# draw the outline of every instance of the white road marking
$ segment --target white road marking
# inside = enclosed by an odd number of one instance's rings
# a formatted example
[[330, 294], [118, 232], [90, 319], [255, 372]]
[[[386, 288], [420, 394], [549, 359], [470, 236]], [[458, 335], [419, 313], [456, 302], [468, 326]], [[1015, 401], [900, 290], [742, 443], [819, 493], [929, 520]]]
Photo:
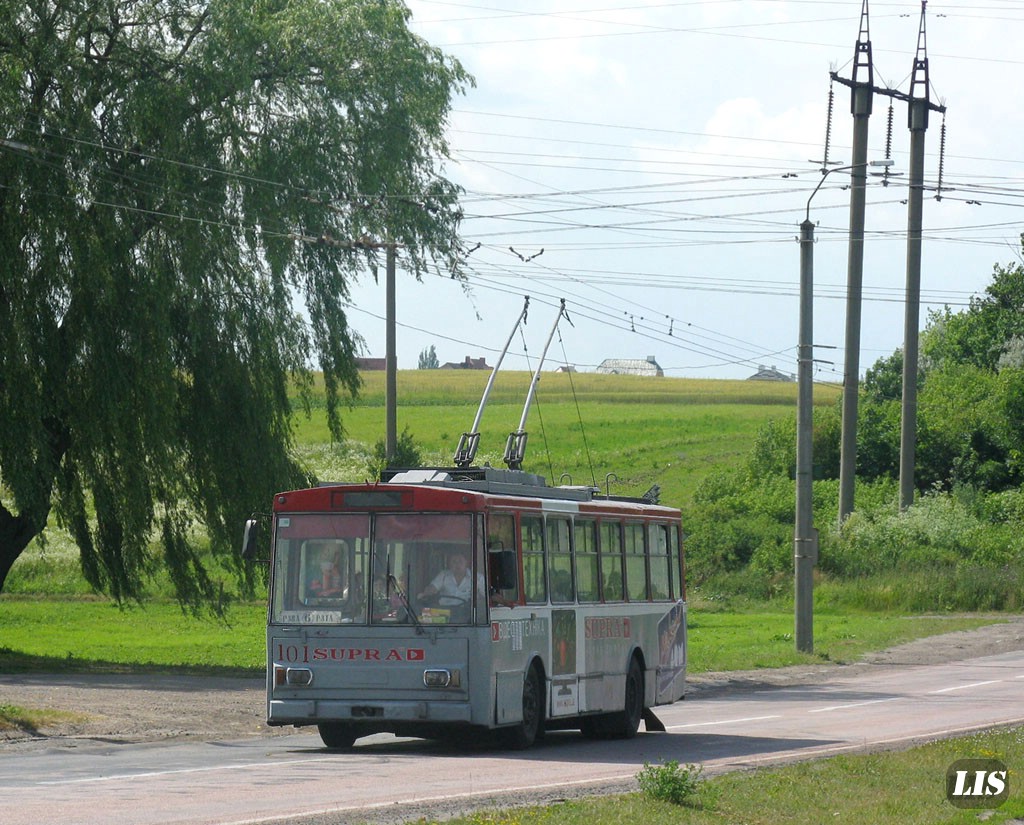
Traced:
[[725, 720], [712, 721], [697, 723], [693, 723], [682, 725], [675, 725], [667, 726], [665, 730], [676, 730], [708, 726], [722, 725], [738, 723], [782, 718], [782, 715], [768, 715], [764, 716], [750, 717]]
[[827, 707], [810, 710], [809, 713], [819, 713], [858, 707], [894, 701], [904, 698], [905, 697], [891, 697], [889, 698], [879, 699], [839, 705], [835, 705]]
[[950, 687], [932, 691], [928, 694], [940, 694], [945, 693], [993, 684], [1001, 682], [1003, 680], [991, 680], [974, 683]]
[[53, 780], [40, 781], [34, 784], [42, 786], [69, 785], [138, 779], [198, 773], [210, 773], [220, 771], [298, 765], [296, 764], [319, 763], [326, 761], [322, 758], [312, 759], [288, 760], [277, 762], [264, 762], [230, 765], [222, 765], [175, 769], [134, 773], [129, 773], [71, 779]]

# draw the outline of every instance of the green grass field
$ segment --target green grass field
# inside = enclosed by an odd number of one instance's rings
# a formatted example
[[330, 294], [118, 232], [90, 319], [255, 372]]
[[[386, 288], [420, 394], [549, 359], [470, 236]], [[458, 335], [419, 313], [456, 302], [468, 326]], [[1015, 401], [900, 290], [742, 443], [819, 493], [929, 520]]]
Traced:
[[[761, 426], [774, 417], [795, 416], [796, 385], [762, 382], [544, 373], [526, 425], [530, 437], [524, 469], [545, 475], [556, 484], [565, 472], [577, 483], [605, 486], [607, 473], [617, 475], [611, 492], [639, 495], [656, 482], [662, 488], [662, 503], [685, 506], [699, 481], [716, 467], [735, 463], [748, 453]], [[398, 431], [407, 428], [429, 464], [450, 465], [460, 434], [471, 427], [489, 374], [485, 371], [411, 370], [397, 373]], [[507, 435], [518, 426], [531, 376], [524, 372], [499, 373], [482, 421], [479, 460], [500, 467]], [[384, 373], [367, 372], [359, 403], [342, 414], [348, 438], [370, 446], [384, 437]], [[296, 441], [313, 451], [331, 442], [322, 410], [314, 409], [312, 417], [296, 416]], [[815, 404], [830, 405], [839, 395], [839, 389], [823, 385], [815, 388]], [[358, 467], [339, 467], [356, 473]]]
[[[121, 609], [103, 600], [37, 598], [0, 596], [0, 627], [4, 628], [0, 648], [0, 671], [27, 670], [58, 671], [109, 671], [179, 669], [209, 674], [260, 673], [264, 666], [264, 631], [266, 608], [262, 603], [239, 603], [230, 608], [226, 623], [186, 615], [173, 603], [163, 600]], [[947, 616], [923, 617], [890, 616], [886, 614], [818, 612], [815, 624], [815, 654], [797, 653], [792, 638], [794, 619], [791, 611], [755, 607], [741, 612], [722, 612], [717, 604], [703, 609], [698, 598], [689, 606], [689, 670], [694, 673], [829, 662], [848, 664], [867, 652], [916, 638], [994, 623], [999, 618]]]

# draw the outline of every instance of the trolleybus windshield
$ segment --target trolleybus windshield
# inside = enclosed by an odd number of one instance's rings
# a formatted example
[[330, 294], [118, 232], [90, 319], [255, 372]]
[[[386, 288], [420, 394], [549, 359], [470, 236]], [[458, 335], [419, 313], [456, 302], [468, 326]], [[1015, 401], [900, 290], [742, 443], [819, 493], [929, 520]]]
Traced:
[[271, 621], [280, 623], [341, 624], [388, 624], [414, 622], [452, 624], [471, 624], [477, 603], [483, 616], [485, 591], [479, 560], [474, 552], [473, 517], [467, 514], [412, 513], [398, 514], [280, 514], [276, 523]]

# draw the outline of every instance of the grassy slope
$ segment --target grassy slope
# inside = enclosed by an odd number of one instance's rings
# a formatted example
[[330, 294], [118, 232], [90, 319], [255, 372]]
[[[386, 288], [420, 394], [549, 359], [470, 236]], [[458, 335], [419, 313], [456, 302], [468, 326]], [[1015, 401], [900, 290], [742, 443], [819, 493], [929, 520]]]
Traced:
[[[607, 473], [615, 473], [619, 481], [611, 491], [638, 495], [657, 482], [662, 488], [662, 502], [678, 506], [688, 502], [698, 482], [714, 468], [736, 462], [747, 454], [761, 425], [772, 418], [795, 415], [796, 385], [761, 382], [546, 373], [542, 377], [526, 428], [530, 436], [524, 469], [543, 474], [555, 482], [567, 472], [575, 483], [596, 483], [603, 487]], [[489, 372], [414, 370], [398, 373], [398, 430], [408, 429], [429, 462], [448, 465], [461, 433], [471, 427]], [[528, 372], [499, 373], [482, 421], [479, 459], [500, 467], [506, 438], [519, 424], [530, 378]], [[384, 374], [364, 373], [364, 387], [358, 405], [344, 412], [344, 424], [349, 438], [371, 445], [384, 436]], [[296, 417], [298, 442], [308, 445], [330, 441], [324, 416], [316, 409], [312, 418]], [[819, 385], [815, 398], [817, 404], [833, 404], [839, 390]]]

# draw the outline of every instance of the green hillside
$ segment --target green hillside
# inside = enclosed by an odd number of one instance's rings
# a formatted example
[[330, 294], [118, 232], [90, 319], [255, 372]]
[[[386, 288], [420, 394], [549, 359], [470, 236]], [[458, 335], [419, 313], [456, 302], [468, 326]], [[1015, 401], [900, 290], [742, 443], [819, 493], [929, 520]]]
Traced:
[[[638, 495], [656, 483], [662, 487], [662, 502], [682, 507], [689, 501], [697, 483], [713, 469], [736, 462], [748, 453], [761, 426], [768, 420], [795, 416], [797, 384], [762, 382], [586, 374], [543, 373], [526, 426], [529, 436], [525, 469], [542, 474], [556, 483], [567, 473], [573, 483], [605, 485], [606, 475], [615, 473], [612, 492]], [[449, 465], [461, 433], [471, 428], [489, 371], [410, 370], [398, 372], [398, 432], [407, 428], [428, 464]], [[531, 375], [523, 371], [499, 373], [481, 424], [481, 443], [477, 461], [500, 466], [507, 435], [519, 425]], [[385, 436], [384, 373], [367, 371], [359, 400], [343, 414], [350, 454], [359, 455]], [[297, 441], [308, 454], [310, 467], [326, 478], [346, 481], [333, 475], [346, 467], [334, 468], [322, 457], [329, 451], [330, 437], [322, 409], [314, 409], [310, 418], [296, 416]], [[815, 388], [815, 404], [832, 405], [840, 389], [822, 385]], [[358, 462], [346, 466], [350, 473], [359, 471]]]

